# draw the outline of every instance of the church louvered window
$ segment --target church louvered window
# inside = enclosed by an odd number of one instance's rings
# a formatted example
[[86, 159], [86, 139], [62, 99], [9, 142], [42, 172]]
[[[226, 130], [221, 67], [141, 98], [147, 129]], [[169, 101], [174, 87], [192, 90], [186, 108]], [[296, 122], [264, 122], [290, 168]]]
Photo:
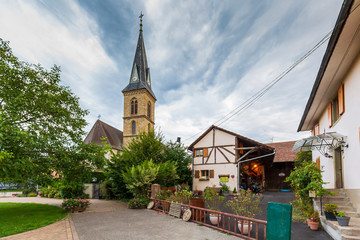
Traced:
[[152, 103], [148, 102], [147, 110], [147, 114], [148, 118], [151, 118], [151, 104]]
[[136, 98], [132, 99], [131, 104], [131, 114], [137, 114], [138, 112], [138, 103], [136, 99], [134, 99]]

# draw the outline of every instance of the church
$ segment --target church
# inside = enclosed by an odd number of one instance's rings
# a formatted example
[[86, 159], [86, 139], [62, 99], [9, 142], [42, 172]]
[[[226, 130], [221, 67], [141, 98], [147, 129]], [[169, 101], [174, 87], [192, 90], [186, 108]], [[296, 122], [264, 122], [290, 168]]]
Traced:
[[151, 131], [154, 129], [155, 121], [155, 107], [156, 97], [152, 90], [151, 85], [150, 70], [148, 66], [142, 28], [142, 19], [143, 15], [141, 13], [140, 18], [140, 27], [138, 40], [133, 63], [128, 85], [122, 91], [124, 97], [123, 126], [123, 131], [109, 125], [101, 120], [97, 120], [84, 140], [85, 143], [95, 143], [100, 145], [104, 140], [111, 146], [112, 150], [121, 151], [130, 144], [133, 138], [139, 135], [139, 133]]

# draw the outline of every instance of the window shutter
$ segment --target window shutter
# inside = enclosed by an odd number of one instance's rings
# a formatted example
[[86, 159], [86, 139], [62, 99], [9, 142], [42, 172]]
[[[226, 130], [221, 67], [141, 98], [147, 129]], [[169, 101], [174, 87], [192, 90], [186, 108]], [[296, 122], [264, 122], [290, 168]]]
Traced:
[[[242, 142], [239, 142], [239, 147], [241, 148], [245, 147], [244, 146]], [[244, 154], [244, 150], [242, 148], [240, 151], [240, 154]]]
[[195, 170], [195, 178], [199, 178], [200, 172], [199, 170]]
[[330, 128], [332, 125], [332, 116], [331, 101], [328, 106], [328, 122]]
[[208, 148], [204, 148], [203, 151], [203, 157], [208, 157]]
[[344, 86], [342, 83], [340, 87], [338, 90], [338, 103], [339, 111], [339, 115], [342, 115], [343, 114], [345, 109], [344, 102]]
[[210, 170], [210, 178], [214, 178], [214, 170]]
[[316, 164], [318, 169], [320, 169], [320, 158], [319, 156], [316, 160]]
[[196, 156], [196, 150], [194, 148], [193, 153], [193, 158], [197, 157]]

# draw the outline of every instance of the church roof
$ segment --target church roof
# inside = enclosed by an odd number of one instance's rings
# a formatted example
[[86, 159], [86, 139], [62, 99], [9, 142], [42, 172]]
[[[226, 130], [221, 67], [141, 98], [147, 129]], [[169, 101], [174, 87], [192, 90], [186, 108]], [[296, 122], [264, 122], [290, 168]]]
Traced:
[[140, 29], [138, 41], [132, 68], [131, 76], [130, 77], [129, 84], [124, 88], [122, 92], [125, 92], [140, 89], [145, 89], [156, 99], [155, 95], [152, 90], [151, 86], [150, 71], [147, 61], [145, 48], [142, 31], [142, 24], [140, 24]]
[[[88, 134], [84, 141], [86, 143], [95, 143], [99, 145], [101, 145], [103, 141], [106, 141], [112, 148], [119, 150], [123, 150], [123, 132], [99, 120], [97, 120]], [[105, 138], [104, 140], [100, 140], [103, 138]]]

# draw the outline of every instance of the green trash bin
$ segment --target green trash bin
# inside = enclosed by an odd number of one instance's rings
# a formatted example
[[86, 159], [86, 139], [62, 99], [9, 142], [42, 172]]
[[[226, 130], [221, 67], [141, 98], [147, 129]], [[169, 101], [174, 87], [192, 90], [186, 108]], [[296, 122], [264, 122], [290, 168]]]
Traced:
[[269, 202], [268, 201], [267, 212], [267, 220], [266, 239], [269, 240], [290, 240], [291, 238], [291, 234], [292, 212], [292, 205], [288, 204]]

